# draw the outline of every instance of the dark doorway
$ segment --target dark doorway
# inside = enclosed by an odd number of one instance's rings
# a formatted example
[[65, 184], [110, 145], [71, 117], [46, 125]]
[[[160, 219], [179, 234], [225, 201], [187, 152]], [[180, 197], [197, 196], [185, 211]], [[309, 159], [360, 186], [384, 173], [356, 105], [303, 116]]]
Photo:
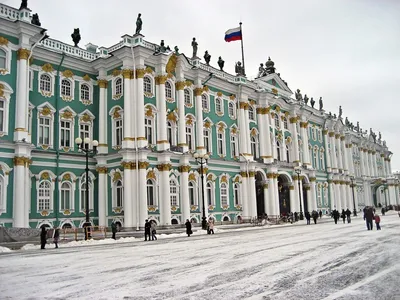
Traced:
[[264, 184], [263, 175], [261, 172], [257, 172], [255, 176], [256, 184], [255, 183], [256, 191], [257, 211], [257, 216], [260, 217], [264, 215], [264, 213], [266, 213], [265, 209], [264, 194]]
[[289, 187], [290, 183], [286, 176], [284, 175], [279, 175], [278, 180], [279, 203], [280, 214], [286, 216], [291, 213], [290, 202], [290, 191]]
[[171, 224], [174, 225], [175, 225], [179, 224], [177, 218], [176, 220], [175, 218], [171, 220]]

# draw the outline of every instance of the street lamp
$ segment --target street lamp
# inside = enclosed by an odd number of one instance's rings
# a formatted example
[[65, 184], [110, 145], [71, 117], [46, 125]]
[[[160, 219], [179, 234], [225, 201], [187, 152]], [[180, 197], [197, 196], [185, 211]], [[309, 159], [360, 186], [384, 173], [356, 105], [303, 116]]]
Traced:
[[[86, 218], [85, 222], [83, 226], [85, 233], [85, 239], [86, 241], [88, 237], [88, 233], [87, 231], [91, 224], [89, 220], [89, 168], [88, 164], [89, 154], [96, 154], [97, 152], [98, 141], [96, 140], [91, 141], [90, 138], [86, 137], [83, 141], [82, 138], [78, 137], [74, 140], [79, 150], [83, 151], [85, 153], [86, 161], [86, 166], [85, 170], [86, 174], [86, 180], [85, 201], [85, 210]], [[93, 147], [91, 150], [89, 147], [90, 143]]]
[[207, 229], [207, 223], [205, 214], [205, 210], [204, 189], [204, 175], [203, 173], [204, 167], [203, 167], [207, 162], [209, 158], [209, 155], [207, 154], [201, 154], [197, 152], [193, 154], [193, 156], [198, 164], [200, 165], [201, 180], [202, 196], [202, 204], [203, 208], [202, 215], [202, 229], [205, 230]]
[[352, 190], [353, 202], [353, 206], [354, 210], [353, 211], [353, 215], [354, 217], [357, 216], [355, 201], [354, 188], [355, 177], [353, 176], [350, 177]]
[[298, 186], [299, 194], [300, 210], [300, 217], [299, 215], [300, 220], [303, 220], [304, 218], [302, 210], [301, 192], [300, 189], [300, 179], [301, 169], [299, 168], [295, 168], [295, 171], [298, 177]]

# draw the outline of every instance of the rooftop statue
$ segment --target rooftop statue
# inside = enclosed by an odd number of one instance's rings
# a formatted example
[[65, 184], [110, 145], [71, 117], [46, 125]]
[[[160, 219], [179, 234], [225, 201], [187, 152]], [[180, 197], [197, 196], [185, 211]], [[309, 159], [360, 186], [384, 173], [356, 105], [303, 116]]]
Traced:
[[40, 23], [39, 17], [37, 13], [33, 14], [32, 17], [31, 24], [39, 26], [41, 26], [41, 21]]
[[211, 56], [206, 49], [204, 56], [205, 61], [207, 65], [209, 65], [211, 57]]
[[179, 50], [178, 46], [175, 46], [174, 48], [175, 54], [179, 55], [177, 54], [179, 54]]
[[323, 110], [323, 102], [322, 97], [320, 97], [319, 102], [319, 110]]
[[300, 89], [296, 89], [298, 90], [295, 92], [295, 97], [297, 101], [303, 101], [302, 94], [301, 96]]
[[168, 49], [165, 47], [164, 40], [161, 40], [159, 48], [159, 51], [163, 53], [164, 52]]
[[260, 63], [259, 71], [258, 73], [258, 77], [262, 77], [266, 75], [266, 71], [264, 67], [263, 63]]
[[379, 132], [378, 135], [378, 141], [380, 142], [382, 137], [381, 136], [381, 132]]
[[221, 55], [218, 60], [218, 65], [221, 71], [223, 71], [225, 61], [224, 63], [224, 61], [221, 57]]
[[140, 32], [142, 29], [142, 24], [141, 13], [139, 13], [136, 21], [136, 29], [135, 34], [140, 34]]
[[312, 96], [310, 102], [312, 108], [314, 108], [315, 102]]
[[242, 62], [237, 62], [235, 66], [235, 69], [236, 75], [244, 75], [244, 71], [242, 66], [241, 63]]
[[304, 101], [307, 106], [309, 99], [305, 93], [304, 100]]
[[339, 106], [339, 113], [338, 118], [340, 119], [342, 115], [342, 108], [343, 107]]
[[26, 9], [28, 9], [28, 5], [27, 0], [22, 0], [21, 3], [19, 10]]
[[197, 44], [196, 39], [194, 36], [191, 44], [193, 48], [193, 54], [192, 58], [196, 58], [197, 57], [198, 43]]
[[71, 35], [75, 47], [79, 47], [78, 46], [79, 41], [80, 43], [81, 37], [79, 28], [75, 28], [73, 33]]

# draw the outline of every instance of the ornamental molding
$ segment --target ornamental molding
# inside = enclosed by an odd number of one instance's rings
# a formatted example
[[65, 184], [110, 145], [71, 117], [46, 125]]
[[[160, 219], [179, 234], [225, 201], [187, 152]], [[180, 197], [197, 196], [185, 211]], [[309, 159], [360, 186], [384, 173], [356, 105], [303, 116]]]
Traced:
[[85, 74], [82, 78], [84, 81], [89, 82], [91, 79], [89, 75], [87, 74]]
[[186, 84], [186, 82], [184, 81], [179, 81], [175, 83], [175, 87], [177, 91], [182, 90], [185, 88]]
[[179, 167], [179, 172], [183, 173], [184, 172], [189, 172], [191, 168], [191, 166], [189, 165], [183, 165]]
[[64, 71], [63, 70], [62, 75], [66, 78], [73, 78], [74, 74], [71, 70], [68, 69]]
[[155, 83], [156, 85], [160, 85], [165, 84], [165, 83], [168, 79], [169, 78], [165, 75], [158, 75], [160, 76], [156, 76], [155, 79]]
[[7, 41], [9, 40], [1, 36], [0, 37], [0, 45], [3, 46], [8, 46], [9, 41]]
[[108, 86], [108, 81], [105, 79], [101, 79], [97, 81], [98, 86], [100, 87], [98, 88], [107, 88]]
[[96, 171], [100, 174], [107, 174], [108, 170], [107, 167], [103, 166], [99, 167], [97, 167]]
[[43, 71], [47, 73], [50, 73], [54, 71], [54, 70], [53, 66], [49, 63], [44, 64], [41, 68], [42, 70]]
[[30, 51], [30, 50], [22, 48], [20, 48], [17, 52], [17, 59], [20, 60], [26, 60], [28, 59], [31, 52]]

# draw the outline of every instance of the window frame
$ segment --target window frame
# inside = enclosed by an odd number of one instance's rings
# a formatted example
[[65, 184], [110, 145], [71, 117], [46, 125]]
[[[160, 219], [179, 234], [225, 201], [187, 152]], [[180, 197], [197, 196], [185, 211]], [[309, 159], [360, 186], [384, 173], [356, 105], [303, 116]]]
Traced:
[[1, 68], [0, 66], [0, 76], [3, 75], [7, 75], [11, 73], [12, 52], [12, 49], [8, 46], [4, 45], [0, 45], [0, 49], [4, 51], [5, 53], [5, 64], [4, 68]]
[[[224, 182], [221, 182], [220, 185], [220, 205], [222, 209], [225, 206], [230, 206], [229, 203], [229, 187], [228, 183]], [[223, 203], [223, 199], [225, 199], [224, 201]], [[226, 200], [226, 204], [224, 204], [225, 202]]]
[[[88, 82], [81, 82], [79, 88], [79, 96], [80, 102], [82, 102], [85, 106], [90, 105], [93, 103], [93, 89], [90, 83]], [[87, 90], [84, 90], [84, 88], [87, 88]], [[85, 97], [82, 96], [84, 95]]]
[[[147, 200], [146, 202], [148, 207], [158, 207], [157, 196], [157, 186], [155, 180], [148, 178], [146, 181], [146, 192]], [[152, 193], [153, 203], [150, 202], [149, 192], [149, 188], [153, 189], [152, 190]]]
[[192, 90], [188, 88], [184, 88], [183, 92], [184, 96], [184, 105], [189, 108], [193, 107], [193, 94]]
[[144, 95], [148, 98], [152, 98], [154, 95], [154, 81], [152, 77], [148, 75], [145, 75], [143, 78], [143, 91]]
[[[169, 184], [170, 192], [170, 201], [171, 207], [174, 206], [177, 208], [179, 208], [180, 204], [179, 200], [180, 190], [178, 182], [176, 178], [170, 178]], [[175, 191], [172, 190], [176, 189], [175, 190]], [[175, 198], [175, 199], [172, 198], [176, 197]], [[175, 203], [172, 202], [174, 201]], [[171, 184], [172, 183], [174, 184]]]
[[209, 96], [205, 93], [204, 93], [201, 95], [202, 99], [202, 106], [203, 112], [209, 113], [208, 112], [210, 111], [210, 107]]
[[[83, 192], [86, 191], [86, 175], [84, 174], [80, 177], [79, 186], [79, 212], [84, 213], [85, 213], [86, 209], [86, 205], [85, 201], [83, 201], [86, 196], [82, 196]], [[94, 176], [93, 179], [90, 173], [89, 175], [89, 179], [88, 183], [89, 187], [89, 212], [93, 212], [94, 210]]]

